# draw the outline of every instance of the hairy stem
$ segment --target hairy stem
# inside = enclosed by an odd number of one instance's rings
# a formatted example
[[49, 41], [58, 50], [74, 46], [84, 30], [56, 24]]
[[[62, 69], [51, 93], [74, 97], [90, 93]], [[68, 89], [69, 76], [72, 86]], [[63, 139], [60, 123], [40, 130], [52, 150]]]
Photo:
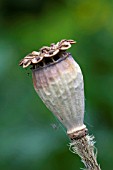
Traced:
[[73, 153], [78, 154], [81, 158], [81, 160], [84, 164], [86, 168], [86, 170], [101, 170], [100, 167], [97, 162], [96, 156], [97, 154], [93, 151], [95, 150], [94, 143], [96, 143], [92, 140], [95, 138], [88, 135], [85, 136], [81, 137], [82, 138], [72, 140], [72, 142], [70, 144], [70, 148]]

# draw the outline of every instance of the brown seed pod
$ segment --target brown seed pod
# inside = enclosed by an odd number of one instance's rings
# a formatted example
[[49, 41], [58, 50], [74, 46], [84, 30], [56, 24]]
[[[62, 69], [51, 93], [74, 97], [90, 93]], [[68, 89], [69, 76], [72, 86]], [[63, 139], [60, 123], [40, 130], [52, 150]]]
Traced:
[[[76, 43], [72, 40], [62, 40], [55, 45], [55, 44], [51, 44], [50, 48], [46, 46], [41, 48], [39, 52], [33, 52], [24, 58], [20, 63], [24, 67], [28, 66], [29, 65], [34, 65], [36, 66], [32, 68], [32, 72], [34, 87], [36, 91], [42, 100], [45, 104], [66, 128], [68, 134], [74, 133], [76, 131], [81, 130], [85, 128], [85, 125], [83, 124], [84, 114], [84, 89], [83, 78], [81, 70], [79, 66], [75, 61], [70, 54], [70, 53], [65, 52], [65, 50], [71, 47], [71, 44]], [[38, 58], [39, 60], [36, 59]]]
[[40, 49], [39, 52], [34, 51], [26, 56], [25, 58], [20, 61], [19, 65], [25, 68], [32, 64], [32, 75], [34, 87], [37, 93], [45, 104], [52, 112], [64, 126], [67, 130], [67, 134], [72, 142], [70, 144], [70, 148], [72, 152], [77, 154], [81, 157], [82, 161], [85, 165], [86, 169], [91, 170], [100, 170], [100, 166], [98, 165], [94, 151], [94, 145], [93, 138], [88, 135], [88, 131], [83, 123], [84, 119], [84, 87], [83, 76], [80, 68], [76, 61], [73, 58], [70, 53], [65, 51], [70, 48], [72, 44], [76, 42], [72, 40], [65, 40], [65, 39], [55, 44], [51, 43], [50, 47], [45, 46]]
[[74, 60], [70, 54], [67, 55], [69, 56], [63, 58], [58, 62], [52, 65], [38, 69], [39, 68], [32, 70], [34, 86], [36, 91], [45, 104], [67, 129], [67, 133], [72, 133], [77, 130], [80, 130], [86, 127], [83, 125], [84, 111], [84, 94], [83, 77], [80, 68], [76, 62]]

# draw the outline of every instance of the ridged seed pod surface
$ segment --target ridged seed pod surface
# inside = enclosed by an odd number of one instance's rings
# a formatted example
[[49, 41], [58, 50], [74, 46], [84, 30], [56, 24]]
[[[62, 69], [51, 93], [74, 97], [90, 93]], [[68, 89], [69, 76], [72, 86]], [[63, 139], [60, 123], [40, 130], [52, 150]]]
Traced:
[[67, 133], [72, 133], [78, 129], [80, 130], [80, 129], [84, 128], [83, 120], [84, 114], [84, 91], [83, 78], [80, 67], [79, 66], [69, 54], [68, 57], [67, 57], [60, 61], [46, 67], [35, 69], [32, 70], [33, 79], [34, 85], [34, 87], [36, 91], [45, 104], [67, 129]]

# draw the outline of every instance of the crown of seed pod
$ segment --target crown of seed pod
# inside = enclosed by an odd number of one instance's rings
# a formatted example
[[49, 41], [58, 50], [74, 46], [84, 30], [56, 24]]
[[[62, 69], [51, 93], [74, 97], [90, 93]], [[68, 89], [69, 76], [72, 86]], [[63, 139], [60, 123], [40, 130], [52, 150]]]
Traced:
[[37, 93], [45, 104], [66, 128], [69, 135], [85, 129], [85, 126], [83, 122], [84, 118], [84, 91], [83, 76], [80, 68], [73, 58], [70, 53], [66, 52], [66, 50], [70, 48], [72, 43], [73, 44], [76, 42], [72, 40], [62, 40], [56, 44], [51, 44], [50, 47], [46, 46], [42, 47], [39, 51], [40, 52], [34, 51], [26, 56], [25, 58], [20, 61], [19, 65], [24, 67], [23, 68], [29, 67], [27, 66], [31, 65], [32, 67], [32, 75], [34, 87]]

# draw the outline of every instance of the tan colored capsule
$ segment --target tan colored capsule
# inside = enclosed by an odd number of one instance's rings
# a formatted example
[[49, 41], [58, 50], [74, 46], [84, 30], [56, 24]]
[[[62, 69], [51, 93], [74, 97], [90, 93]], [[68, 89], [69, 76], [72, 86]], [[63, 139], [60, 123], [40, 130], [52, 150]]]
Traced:
[[65, 39], [55, 44], [51, 43], [50, 47], [46, 46], [42, 47], [39, 52], [35, 51], [29, 54], [23, 59], [20, 61], [19, 65], [25, 68], [30, 65], [32, 66], [31, 71], [32, 69], [32, 75], [34, 87], [37, 93], [45, 104], [64, 126], [67, 130], [67, 133], [71, 141], [70, 145], [70, 149], [74, 153], [78, 154], [81, 158], [87, 169], [100, 170], [100, 166], [98, 165], [94, 151], [94, 144], [93, 139], [88, 135], [88, 131], [86, 127], [83, 122], [84, 120], [84, 87], [83, 76], [80, 68], [76, 61], [72, 58], [71, 54], [65, 51], [70, 48], [72, 44], [76, 42], [72, 40], [65, 40]]
[[66, 128], [68, 134], [72, 133], [75, 131], [85, 128], [85, 125], [83, 124], [84, 114], [84, 91], [83, 78], [80, 67], [79, 66], [69, 54], [68, 53], [68, 57], [67, 57], [62, 60], [61, 61], [49, 66], [38, 69], [36, 69], [32, 70], [33, 80], [35, 89], [38, 94], [45, 104]]
[[64, 39], [57, 43], [56, 45], [52, 43], [50, 47], [46, 46], [42, 47], [39, 51], [40, 52], [34, 51], [27, 55], [24, 59], [20, 61], [20, 65], [24, 68], [30, 65], [32, 65], [32, 71], [34, 87], [37, 93], [46, 105], [59, 120], [65, 127], [67, 129], [67, 133], [72, 135], [73, 137], [73, 132], [76, 137], [76, 131], [81, 131], [86, 127], [83, 123], [84, 117], [84, 89], [83, 78], [81, 70], [79, 66], [74, 60], [70, 54], [71, 53], [64, 52], [72, 46], [70, 45], [76, 42], [72, 40], [66, 40]]

